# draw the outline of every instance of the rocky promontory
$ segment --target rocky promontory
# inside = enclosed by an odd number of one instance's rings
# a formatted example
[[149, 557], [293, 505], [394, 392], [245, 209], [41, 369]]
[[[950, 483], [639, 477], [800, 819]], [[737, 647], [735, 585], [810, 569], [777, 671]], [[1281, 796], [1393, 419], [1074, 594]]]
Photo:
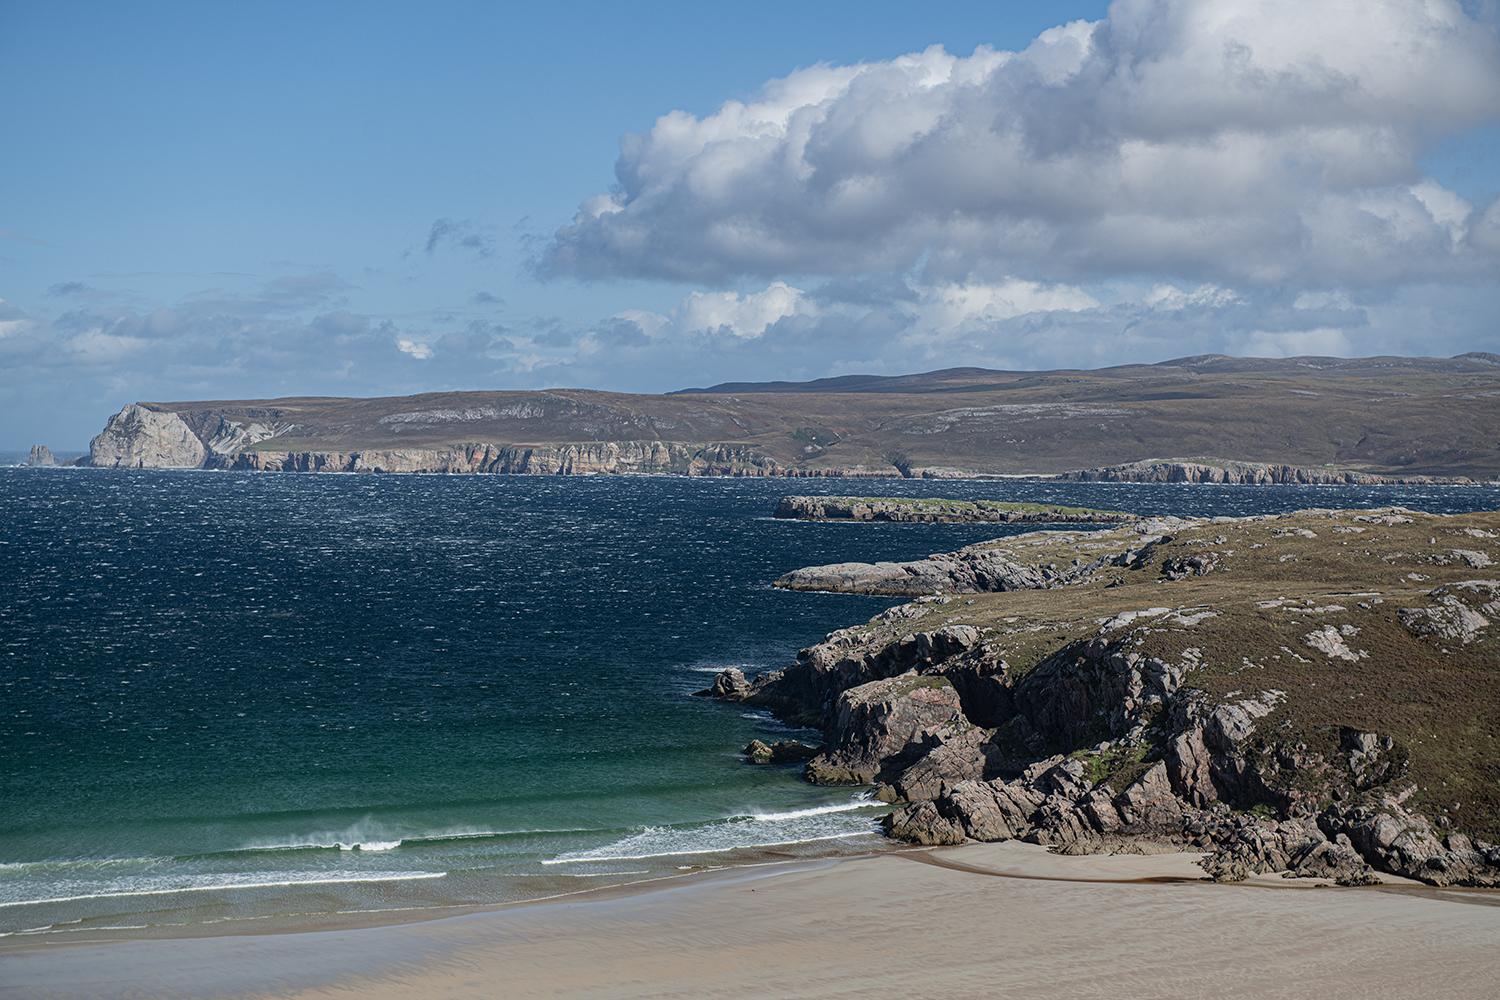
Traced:
[[1493, 355], [1472, 353], [1453, 358], [1233, 358], [1211, 355], [1089, 371], [1011, 372], [966, 368], [899, 376], [850, 376], [803, 383], [735, 383], [665, 394], [627, 394], [575, 388], [441, 392], [373, 398], [304, 397], [135, 403], [125, 407], [93, 443], [89, 465], [112, 468], [202, 468], [258, 471], [721, 475], [866, 479], [1016, 479], [1234, 484], [1487, 482], [1500, 474], [1500, 365]]
[[1066, 852], [1201, 850], [1208, 875], [1224, 880], [1267, 871], [1360, 885], [1394, 874], [1437, 885], [1500, 886], [1500, 640], [1492, 623], [1500, 616], [1500, 513], [1443, 516], [1386, 508], [1243, 518], [1164, 519], [1099, 531], [1038, 531], [989, 543], [1032, 582], [1001, 591], [928, 593], [803, 650], [795, 664], [751, 678], [732, 670], [715, 679], [715, 696], [765, 707], [786, 721], [823, 730], [826, 745], [803, 768], [807, 780], [822, 784], [870, 784], [894, 809], [883, 821], [890, 836], [926, 845], [1022, 838]]
[[202, 468], [210, 452], [204, 443], [180, 416], [173, 412], [164, 412], [132, 403], [108, 419], [105, 429], [91, 441], [89, 465], [96, 468]]
[[841, 497], [787, 496], [780, 500], [773, 514], [774, 518], [822, 521], [949, 523], [967, 522], [990, 523], [1124, 523], [1139, 520], [1139, 516], [1122, 512], [1039, 504], [985, 500], [965, 501], [934, 498]]

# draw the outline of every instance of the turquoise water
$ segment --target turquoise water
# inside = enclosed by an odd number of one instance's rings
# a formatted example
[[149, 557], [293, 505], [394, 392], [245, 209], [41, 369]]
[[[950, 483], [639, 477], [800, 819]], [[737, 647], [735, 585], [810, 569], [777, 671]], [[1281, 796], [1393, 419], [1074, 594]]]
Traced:
[[[0, 933], [67, 937], [123, 929], [195, 932], [218, 922], [400, 912], [419, 906], [502, 903], [712, 866], [880, 849], [872, 821], [883, 810], [852, 789], [816, 789], [797, 780], [796, 768], [747, 766], [737, 751], [750, 739], [801, 736], [759, 713], [691, 697], [725, 664], [758, 670], [787, 663], [799, 648], [892, 605], [891, 599], [778, 592], [768, 582], [795, 566], [855, 559], [913, 558], [998, 535], [995, 525], [815, 525], [769, 518], [781, 494], [846, 492], [851, 484], [666, 478], [398, 477], [0, 469]], [[1500, 507], [1494, 488], [1237, 487], [881, 482], [858, 492], [1029, 500], [1164, 513], [1224, 514], [1392, 503], [1443, 511]]]

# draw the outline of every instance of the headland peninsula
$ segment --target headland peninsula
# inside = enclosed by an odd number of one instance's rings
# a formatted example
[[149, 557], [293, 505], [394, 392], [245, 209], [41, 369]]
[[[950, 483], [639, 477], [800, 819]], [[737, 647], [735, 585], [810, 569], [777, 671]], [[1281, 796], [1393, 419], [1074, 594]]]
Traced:
[[914, 561], [810, 567], [783, 575], [777, 587], [897, 596], [914, 598], [803, 650], [794, 664], [750, 678], [729, 668], [705, 694], [768, 709], [790, 723], [823, 730], [823, 747], [751, 746], [747, 754], [761, 761], [806, 759], [804, 777], [820, 785], [868, 785], [895, 808], [883, 821], [890, 836], [926, 846], [1023, 839], [1067, 853], [1197, 851], [1209, 876], [1230, 881], [1270, 872], [1360, 886], [1398, 877], [1438, 886], [1500, 886], [1500, 617], [1500, 512], [1448, 515], [1384, 508], [1205, 519], [1156, 518], [1102, 530], [1047, 530], [1015, 535]]
[[255, 471], [560, 474], [651, 474], [861, 478], [1030, 478], [1099, 481], [1243, 483], [1355, 483], [1488, 481], [1500, 475], [1500, 355], [1473, 352], [1453, 358], [1240, 358], [1212, 355], [1094, 370], [1014, 372], [964, 368], [901, 376], [850, 376], [805, 382], [731, 383], [658, 395], [636, 395], [580, 389], [451, 392], [371, 399], [316, 398], [135, 403], [113, 416], [78, 463], [98, 468], [199, 468]]

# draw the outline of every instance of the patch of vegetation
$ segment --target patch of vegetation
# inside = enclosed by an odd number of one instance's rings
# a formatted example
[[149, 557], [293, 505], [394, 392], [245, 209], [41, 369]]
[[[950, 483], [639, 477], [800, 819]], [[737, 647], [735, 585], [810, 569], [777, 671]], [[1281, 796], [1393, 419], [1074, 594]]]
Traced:
[[819, 449], [827, 448], [839, 443], [841, 439], [837, 434], [828, 428], [812, 426], [799, 428], [790, 435], [793, 439], [805, 445], [810, 445]]
[[1117, 792], [1123, 791], [1140, 778], [1155, 760], [1157, 749], [1145, 744], [1137, 746], [1111, 749], [1106, 751], [1079, 750], [1069, 755], [1074, 759], [1082, 760], [1086, 767], [1085, 774], [1089, 782], [1096, 785], [1106, 783]]

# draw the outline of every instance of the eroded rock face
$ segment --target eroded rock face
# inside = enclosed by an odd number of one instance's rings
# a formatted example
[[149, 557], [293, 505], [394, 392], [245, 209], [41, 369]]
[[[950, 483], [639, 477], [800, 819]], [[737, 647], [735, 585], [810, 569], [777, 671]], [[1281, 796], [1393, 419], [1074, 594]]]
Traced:
[[208, 453], [203, 443], [185, 422], [175, 413], [157, 411], [130, 403], [109, 419], [105, 429], [91, 441], [89, 465], [96, 468], [198, 468], [203, 466]]
[[31, 447], [27, 465], [31, 467], [49, 467], [57, 465], [55, 457], [47, 446], [38, 444]]
[[869, 784], [906, 759], [926, 752], [928, 743], [943, 742], [941, 731], [946, 727], [955, 734], [972, 727], [963, 722], [957, 693], [945, 678], [924, 677], [913, 673], [863, 684], [841, 694], [828, 748], [807, 764], [806, 777], [817, 785]]

